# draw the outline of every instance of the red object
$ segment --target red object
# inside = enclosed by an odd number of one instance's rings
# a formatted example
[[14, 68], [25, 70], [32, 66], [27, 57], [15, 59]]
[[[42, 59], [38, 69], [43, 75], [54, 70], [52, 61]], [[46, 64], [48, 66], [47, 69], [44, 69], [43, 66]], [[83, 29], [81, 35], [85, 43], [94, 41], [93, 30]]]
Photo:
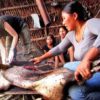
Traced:
[[24, 66], [24, 68], [29, 70], [36, 71], [39, 69], [34, 66]]

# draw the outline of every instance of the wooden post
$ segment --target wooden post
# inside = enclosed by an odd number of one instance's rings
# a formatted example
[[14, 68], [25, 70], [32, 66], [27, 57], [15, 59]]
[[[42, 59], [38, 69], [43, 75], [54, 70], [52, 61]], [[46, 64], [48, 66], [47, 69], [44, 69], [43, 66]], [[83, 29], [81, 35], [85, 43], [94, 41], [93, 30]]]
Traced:
[[49, 16], [45, 5], [43, 0], [36, 0], [36, 4], [37, 4], [39, 10], [44, 22], [45, 26], [48, 26], [50, 24], [50, 20], [51, 21]]

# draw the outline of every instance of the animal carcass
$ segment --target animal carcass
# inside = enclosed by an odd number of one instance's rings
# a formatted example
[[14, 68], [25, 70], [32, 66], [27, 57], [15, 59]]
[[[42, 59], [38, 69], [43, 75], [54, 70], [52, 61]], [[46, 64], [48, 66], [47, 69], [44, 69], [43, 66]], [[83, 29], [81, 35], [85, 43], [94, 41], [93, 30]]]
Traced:
[[[63, 96], [63, 89], [67, 83], [67, 86], [69, 82], [73, 82], [75, 81], [74, 78], [74, 72], [65, 68], [61, 68], [53, 70], [48, 71], [44, 71], [32, 70], [25, 69], [25, 67], [21, 67], [15, 66], [15, 67], [7, 69], [4, 73], [5, 74], [3, 74], [6, 79], [11, 82], [11, 84], [15, 85], [19, 87], [28, 89], [35, 90], [39, 93], [45, 98], [47, 98], [44, 100], [61, 100], [61, 99]], [[93, 66], [96, 66], [100, 68], [100, 66], [98, 66], [99, 62], [98, 64], [93, 63]], [[92, 68], [92, 73], [99, 70], [95, 70], [98, 68], [96, 68], [93, 70]]]
[[11, 83], [12, 84], [22, 88], [30, 89], [35, 90], [42, 95], [43, 95], [44, 98], [46, 98], [46, 100], [61, 100], [63, 94], [62, 92], [64, 85], [66, 82], [66, 81], [70, 82], [68, 81], [72, 80], [73, 76], [73, 72], [68, 70], [64, 68], [54, 70], [46, 72], [35, 72], [34, 70], [34, 72], [30, 70], [28, 70], [22, 67], [15, 67], [11, 68], [6, 71], [5, 70], [5, 75], [6, 79], [10, 81]]

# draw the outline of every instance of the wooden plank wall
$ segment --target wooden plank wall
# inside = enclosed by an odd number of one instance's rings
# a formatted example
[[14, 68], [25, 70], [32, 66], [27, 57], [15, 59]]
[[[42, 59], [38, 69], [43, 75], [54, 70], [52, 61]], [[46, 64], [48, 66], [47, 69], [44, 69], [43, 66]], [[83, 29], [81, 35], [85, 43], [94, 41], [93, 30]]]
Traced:
[[[37, 40], [41, 42], [42, 40], [42, 36], [45, 41], [45, 36], [46, 38], [47, 34], [51, 33], [55, 35], [56, 37], [58, 34], [58, 29], [61, 24], [61, 15], [60, 17], [61, 8], [65, 6], [64, 5], [70, 1], [72, 0], [56, 0], [62, 5], [58, 8], [55, 8], [51, 6], [51, 2], [52, 4], [53, 0], [44, 0], [47, 10], [52, 21], [52, 22], [49, 27], [45, 28], [47, 27], [43, 27], [40, 29], [34, 29], [34, 27], [32, 19], [30, 15], [33, 13], [37, 13], [39, 16], [40, 17], [41, 17], [39, 11], [35, 2], [35, 0], [24, 0], [24, 3], [23, 0], [0, 0], [0, 15], [11, 15], [22, 16], [20, 17], [24, 18], [28, 25], [29, 26], [33, 42], [34, 41], [36, 41]], [[86, 5], [91, 10], [94, 15], [97, 15], [97, 17], [100, 17], [100, 0], [79, 0], [82, 4]]]

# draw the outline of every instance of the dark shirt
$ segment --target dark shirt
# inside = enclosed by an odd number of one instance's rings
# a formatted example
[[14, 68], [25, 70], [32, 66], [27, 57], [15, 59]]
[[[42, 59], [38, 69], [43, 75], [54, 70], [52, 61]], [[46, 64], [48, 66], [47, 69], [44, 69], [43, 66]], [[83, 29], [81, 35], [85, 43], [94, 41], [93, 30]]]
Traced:
[[47, 52], [51, 49], [47, 47], [49, 46], [45, 45], [43, 48], [43, 50], [45, 50]]
[[[8, 22], [17, 33], [20, 34], [22, 28], [24, 23], [25, 23], [24, 20], [19, 17], [15, 16], [0, 16], [0, 28], [1, 32], [0, 30], [0, 35], [1, 37], [4, 33], [2, 32], [5, 31], [4, 28], [3, 23], [4, 21]], [[2, 30], [2, 28], [3, 28], [3, 29]], [[2, 35], [1, 36], [1, 34], [2, 34]]]
[[[65, 62], [71, 61], [70, 60], [70, 56], [69, 58], [68, 50], [67, 50], [62, 53], [64, 57]], [[60, 39], [58, 42], [58, 45], [61, 41]]]

